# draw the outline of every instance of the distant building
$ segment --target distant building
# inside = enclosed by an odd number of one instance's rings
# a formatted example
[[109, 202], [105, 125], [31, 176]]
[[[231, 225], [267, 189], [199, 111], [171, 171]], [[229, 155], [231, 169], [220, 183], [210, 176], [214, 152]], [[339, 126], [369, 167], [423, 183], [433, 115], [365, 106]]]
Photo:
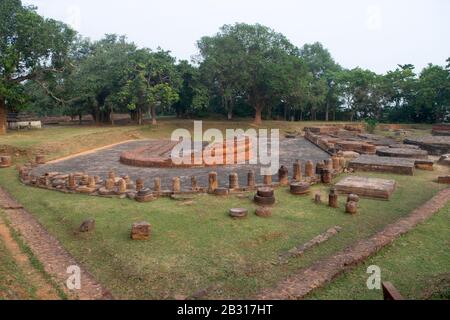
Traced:
[[19, 112], [17, 113], [8, 113], [7, 119], [8, 129], [12, 130], [29, 129], [40, 129], [42, 128], [42, 124], [39, 118], [35, 115], [26, 113]]

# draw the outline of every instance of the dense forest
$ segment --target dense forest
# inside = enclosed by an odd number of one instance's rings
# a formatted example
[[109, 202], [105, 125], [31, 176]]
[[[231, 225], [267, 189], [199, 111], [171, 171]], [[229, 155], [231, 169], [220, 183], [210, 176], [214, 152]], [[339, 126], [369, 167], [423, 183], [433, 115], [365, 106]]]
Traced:
[[129, 113], [137, 123], [142, 123], [144, 118], [151, 118], [155, 124], [157, 116], [163, 114], [189, 118], [221, 115], [230, 119], [234, 117], [254, 117], [255, 123], [261, 123], [262, 119], [273, 119], [294, 121], [303, 120], [355, 120], [369, 119], [380, 122], [440, 122], [448, 120], [450, 113], [450, 57], [442, 66], [430, 64], [417, 74], [412, 64], [399, 64], [395, 70], [382, 74], [359, 68], [349, 70], [340, 66], [321, 43], [305, 44], [298, 48], [283, 35], [260, 24], [251, 25], [240, 23], [221, 27], [217, 34], [199, 39], [197, 43], [198, 51], [192, 61], [178, 60], [168, 51], [158, 48], [154, 50], [139, 47], [122, 36], [107, 34], [103, 39], [95, 41], [82, 37], [64, 23], [39, 16], [35, 8], [23, 5], [20, 0], [0, 0], [0, 132], [5, 132], [6, 112], [25, 110], [42, 115], [69, 115], [77, 118], [90, 114], [97, 123], [113, 121], [113, 113]]

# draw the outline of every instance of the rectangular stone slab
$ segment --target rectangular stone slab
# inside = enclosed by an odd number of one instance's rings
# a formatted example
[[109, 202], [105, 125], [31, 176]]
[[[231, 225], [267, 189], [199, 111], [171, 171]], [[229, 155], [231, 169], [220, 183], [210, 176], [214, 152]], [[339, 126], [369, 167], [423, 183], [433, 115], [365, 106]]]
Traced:
[[392, 173], [408, 175], [413, 175], [414, 171], [415, 163], [415, 159], [400, 158], [384, 157], [367, 155], [363, 155], [353, 160], [349, 163], [349, 168], [353, 169], [356, 171], [364, 171], [377, 172]]
[[336, 184], [336, 190], [341, 194], [356, 194], [362, 197], [367, 197], [388, 200], [396, 188], [396, 181], [383, 179], [362, 177], [358, 176], [350, 176], [343, 179]]

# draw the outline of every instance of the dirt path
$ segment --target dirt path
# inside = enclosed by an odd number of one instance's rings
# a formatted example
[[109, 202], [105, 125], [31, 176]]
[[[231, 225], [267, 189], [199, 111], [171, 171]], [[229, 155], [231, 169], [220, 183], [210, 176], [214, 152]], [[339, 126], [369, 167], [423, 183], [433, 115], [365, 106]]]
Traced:
[[60, 299], [60, 298], [56, 290], [44, 277], [40, 272], [33, 267], [27, 255], [23, 253], [18, 244], [13, 238], [8, 227], [1, 218], [0, 220], [0, 239], [4, 244], [6, 248], [16, 262], [19, 269], [23, 271], [23, 273], [30, 284], [31, 283], [36, 289], [36, 298], [44, 300], [56, 300]]
[[446, 188], [440, 192], [425, 204], [414, 210], [408, 216], [388, 225], [381, 231], [367, 239], [359, 241], [346, 249], [331, 256], [318, 261], [308, 268], [303, 269], [279, 283], [275, 287], [263, 290], [255, 299], [271, 300], [302, 299], [313, 290], [323, 286], [344, 272], [349, 270], [394, 241], [395, 239], [411, 230], [417, 225], [425, 221], [447, 204], [450, 200], [450, 188]]
[[[97, 299], [112, 299], [111, 294], [104, 288], [62, 247], [58, 240], [48, 233], [44, 227], [28, 212], [9, 195], [4, 189], [0, 187], [0, 207], [4, 210], [12, 228], [18, 232], [37, 258], [43, 265], [46, 272], [51, 275], [54, 280], [65, 292], [70, 299], [92, 300]], [[81, 269], [81, 290], [69, 290], [65, 284], [70, 274], [67, 273], [67, 267], [76, 265]], [[8, 240], [7, 234], [5, 243], [11, 247], [10, 249], [14, 250], [12, 242]], [[23, 257], [17, 256], [19, 260], [23, 260]], [[0, 232], [3, 237], [4, 231], [2, 234], [0, 226]], [[19, 261], [20, 264], [25, 261]], [[41, 290], [45, 290], [44, 286]], [[17, 247], [16, 249], [21, 250]]]

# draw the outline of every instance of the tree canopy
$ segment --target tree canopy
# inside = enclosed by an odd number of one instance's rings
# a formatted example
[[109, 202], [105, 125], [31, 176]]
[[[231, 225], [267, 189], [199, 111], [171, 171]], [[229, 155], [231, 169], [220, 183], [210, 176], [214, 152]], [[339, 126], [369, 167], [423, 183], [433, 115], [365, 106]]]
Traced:
[[297, 47], [283, 35], [263, 25], [239, 23], [224, 26], [214, 35], [202, 37], [197, 43], [198, 53], [191, 62], [184, 60], [178, 61], [168, 50], [140, 48], [123, 36], [108, 34], [98, 41], [92, 41], [79, 35], [63, 23], [37, 15], [35, 7], [23, 6], [20, 0], [1, 0], [0, 5], [0, 132], [5, 132], [7, 111], [27, 109], [41, 115], [60, 114], [75, 116], [91, 115], [96, 122], [114, 122], [113, 113], [129, 113], [134, 121], [140, 124], [150, 117], [154, 125], [158, 114], [174, 114], [179, 117], [197, 117], [221, 114], [232, 120], [233, 116], [247, 117], [252, 116], [258, 125], [263, 119], [308, 120], [347, 120], [354, 121], [366, 119], [394, 122], [435, 122], [448, 121], [450, 114], [450, 57], [446, 66], [430, 65], [416, 73], [414, 65], [404, 64], [382, 75], [362, 68], [346, 69], [340, 66], [325, 47], [318, 42]]
[[4, 133], [6, 129], [6, 104], [19, 105], [25, 103], [25, 95], [22, 83], [27, 80], [32, 80], [45, 87], [44, 82], [50, 80], [55, 72], [63, 72], [66, 65], [68, 53], [76, 33], [66, 25], [52, 19], [46, 19], [37, 14], [34, 7], [23, 6], [20, 0], [1, 0], [0, 5], [0, 133]]

